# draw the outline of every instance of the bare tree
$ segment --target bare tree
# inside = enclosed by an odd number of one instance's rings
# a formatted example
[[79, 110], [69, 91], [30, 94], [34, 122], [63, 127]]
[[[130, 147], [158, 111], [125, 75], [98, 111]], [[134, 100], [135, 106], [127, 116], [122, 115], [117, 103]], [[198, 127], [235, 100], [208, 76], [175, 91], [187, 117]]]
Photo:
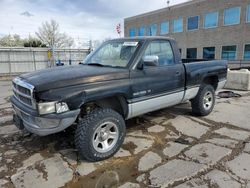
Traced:
[[42, 23], [42, 26], [38, 28], [38, 32], [36, 32], [37, 37], [45, 44], [49, 47], [53, 48], [57, 48], [70, 47], [74, 44], [74, 39], [64, 33], [61, 33], [59, 28], [59, 24], [54, 20], [49, 21], [51, 22], [46, 21], [45, 23]]

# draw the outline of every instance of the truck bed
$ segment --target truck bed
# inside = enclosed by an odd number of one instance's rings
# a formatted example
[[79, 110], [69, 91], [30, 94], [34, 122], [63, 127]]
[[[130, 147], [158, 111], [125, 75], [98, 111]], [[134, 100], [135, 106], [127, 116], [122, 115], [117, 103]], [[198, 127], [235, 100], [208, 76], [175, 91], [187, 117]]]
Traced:
[[186, 79], [185, 77], [186, 83], [186, 88], [196, 86], [201, 84], [202, 79], [203, 81], [205, 76], [213, 75], [217, 75], [218, 76], [213, 78], [215, 79], [219, 79], [216, 81], [220, 82], [226, 79], [227, 71], [228, 64], [227, 66], [227, 61], [223, 60], [215, 60], [211, 61], [187, 61], [185, 62], [184, 60], [183, 64], [185, 68], [186, 74]]

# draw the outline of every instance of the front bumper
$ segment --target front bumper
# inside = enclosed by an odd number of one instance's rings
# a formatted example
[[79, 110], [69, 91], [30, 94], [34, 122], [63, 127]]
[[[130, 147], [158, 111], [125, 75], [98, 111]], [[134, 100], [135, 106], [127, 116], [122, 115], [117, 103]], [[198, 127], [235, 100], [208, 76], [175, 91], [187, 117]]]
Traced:
[[63, 130], [72, 125], [75, 121], [80, 112], [80, 109], [67, 112], [60, 114], [52, 113], [54, 114], [42, 115], [42, 116], [38, 114], [36, 110], [31, 109], [27, 107], [24, 104], [20, 103], [14, 96], [10, 99], [15, 112], [14, 119], [14, 121], [17, 127], [21, 129], [24, 128], [28, 131], [35, 134], [40, 136], [44, 136], [52, 134], [63, 131]]

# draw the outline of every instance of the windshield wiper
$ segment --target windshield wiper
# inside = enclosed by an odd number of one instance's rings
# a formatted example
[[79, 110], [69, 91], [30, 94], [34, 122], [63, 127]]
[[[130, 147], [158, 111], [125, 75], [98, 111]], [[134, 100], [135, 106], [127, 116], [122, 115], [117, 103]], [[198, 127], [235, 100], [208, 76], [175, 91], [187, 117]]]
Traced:
[[89, 63], [85, 65], [89, 65], [94, 66], [106, 67], [119, 68], [124, 68], [121, 66], [117, 66], [109, 65], [105, 65], [98, 63]]
[[102, 67], [106, 65], [104, 65], [99, 63], [89, 63], [86, 65], [94, 66], [98, 66]]

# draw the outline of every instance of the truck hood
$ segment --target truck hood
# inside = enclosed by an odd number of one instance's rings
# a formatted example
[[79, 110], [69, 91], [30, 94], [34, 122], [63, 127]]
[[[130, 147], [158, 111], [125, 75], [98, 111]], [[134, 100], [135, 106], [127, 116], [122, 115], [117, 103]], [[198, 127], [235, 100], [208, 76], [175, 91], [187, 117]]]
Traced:
[[29, 73], [21, 75], [20, 78], [34, 86], [37, 92], [64, 87], [95, 82], [99, 82], [111, 80], [129, 78], [129, 70], [127, 69], [107, 67], [103, 67], [84, 65], [77, 65], [75, 66], [68, 66], [58, 67], [36, 71]]

